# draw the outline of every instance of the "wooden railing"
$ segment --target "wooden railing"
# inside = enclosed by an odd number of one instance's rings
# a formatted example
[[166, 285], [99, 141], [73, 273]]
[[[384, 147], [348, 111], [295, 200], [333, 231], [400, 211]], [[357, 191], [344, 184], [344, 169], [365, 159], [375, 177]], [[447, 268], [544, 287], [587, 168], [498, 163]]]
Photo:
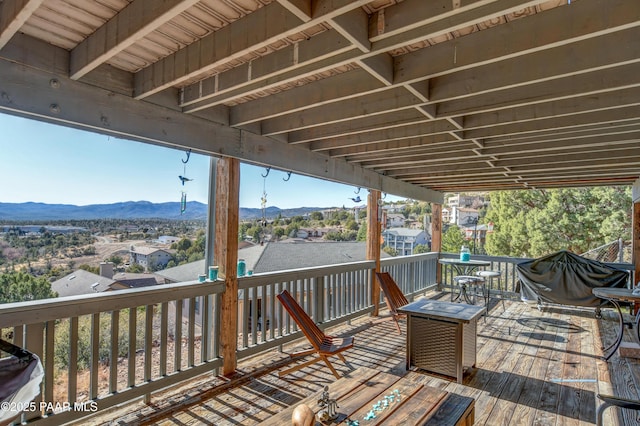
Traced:
[[[114, 406], [140, 398], [149, 401], [152, 393], [207, 372], [216, 372], [221, 363], [218, 346], [219, 330], [226, 320], [218, 315], [218, 296], [225, 290], [222, 282], [210, 283], [186, 282], [155, 287], [0, 305], [0, 331], [4, 337], [38, 355], [43, 363], [45, 374], [41, 394], [35, 402], [38, 409], [25, 412], [20, 418], [44, 425], [68, 422]], [[302, 337], [294, 323], [273, 297], [283, 289], [287, 288], [322, 328], [342, 324], [372, 311], [371, 291], [373, 260], [247, 276], [239, 279], [238, 340], [238, 360], [273, 348]], [[383, 267], [392, 269], [406, 288], [415, 293], [435, 284], [436, 253], [383, 260]]]
[[[227, 319], [219, 317], [218, 300], [225, 287], [222, 282], [210, 283], [187, 282], [156, 287], [0, 305], [0, 331], [3, 337], [37, 354], [42, 360], [45, 372], [41, 395], [35, 403], [45, 402], [44, 410], [26, 411], [21, 418], [45, 425], [58, 424], [87, 416], [96, 407], [99, 411], [140, 398], [149, 401], [152, 393], [207, 372], [216, 372], [221, 363], [218, 344], [219, 331]], [[346, 323], [355, 317], [370, 314], [374, 303], [381, 304], [383, 300], [371, 301], [373, 261], [282, 271], [239, 278], [238, 313], [238, 360], [275, 348], [302, 336], [274, 296], [284, 289], [288, 290], [322, 328]], [[427, 253], [381, 260], [381, 269], [391, 274], [409, 299], [420, 293], [449, 283], [453, 273], [443, 266], [441, 284], [436, 275], [438, 257], [458, 256], [453, 254]], [[515, 264], [526, 259], [476, 256], [492, 262], [490, 269], [502, 269], [507, 290], [514, 293], [516, 283]], [[56, 409], [68, 407], [72, 409], [58, 413]], [[46, 416], [53, 407], [56, 415]]]

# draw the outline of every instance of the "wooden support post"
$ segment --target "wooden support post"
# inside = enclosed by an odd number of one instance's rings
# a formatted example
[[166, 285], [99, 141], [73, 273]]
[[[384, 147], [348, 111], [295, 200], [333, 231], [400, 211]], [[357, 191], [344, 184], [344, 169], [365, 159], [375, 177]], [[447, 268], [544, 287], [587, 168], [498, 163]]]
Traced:
[[[431, 237], [431, 252], [441, 252], [442, 234], [442, 205], [440, 204], [432, 203]], [[441, 282], [441, 267], [440, 263], [436, 263], [436, 279], [439, 285]]]
[[237, 364], [238, 308], [237, 254], [238, 249], [239, 193], [240, 171], [239, 159], [225, 158], [217, 161], [216, 176], [215, 234], [214, 255], [219, 267], [219, 274], [225, 281], [225, 292], [221, 295], [220, 312], [220, 345], [221, 355], [223, 359], [222, 374], [227, 376], [235, 371]]
[[[376, 263], [374, 272], [380, 272], [381, 227], [381, 206], [379, 202], [381, 199], [381, 195], [380, 191], [370, 190], [368, 197], [367, 210], [367, 245], [366, 256], [367, 260], [375, 260]], [[375, 273], [371, 273], [371, 293], [373, 308], [373, 316], [378, 316], [378, 304], [380, 297], [380, 288], [375, 277]]]

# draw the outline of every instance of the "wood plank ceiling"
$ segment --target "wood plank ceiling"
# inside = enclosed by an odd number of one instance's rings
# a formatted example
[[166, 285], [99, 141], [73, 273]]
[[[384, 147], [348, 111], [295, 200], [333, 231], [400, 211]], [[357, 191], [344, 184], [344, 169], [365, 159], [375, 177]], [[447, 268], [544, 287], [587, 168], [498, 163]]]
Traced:
[[[441, 192], [631, 184], [640, 176], [640, 0], [368, 0], [0, 0], [0, 110], [113, 134], [220, 155], [231, 155], [250, 162], [419, 198], [435, 198]], [[135, 112], [136, 122], [127, 125], [125, 116], [101, 112], [100, 120], [67, 106], [70, 98], [78, 103], [97, 102], [91, 91], [120, 99], [123, 108]], [[157, 124], [146, 125], [143, 117], [171, 110], [172, 120], [191, 137], [188, 141], [157, 134]], [[66, 84], [65, 100], [41, 106], [51, 99], [45, 93]], [[49, 74], [57, 75], [56, 83], [43, 84]], [[209, 130], [192, 134], [194, 126]]]

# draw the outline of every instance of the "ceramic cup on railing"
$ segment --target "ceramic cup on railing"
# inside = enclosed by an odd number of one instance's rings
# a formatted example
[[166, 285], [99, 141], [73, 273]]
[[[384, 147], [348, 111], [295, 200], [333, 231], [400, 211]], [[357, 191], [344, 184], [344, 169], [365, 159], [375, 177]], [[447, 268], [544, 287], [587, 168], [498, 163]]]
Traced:
[[209, 280], [212, 281], [216, 281], [218, 277], [218, 266], [210, 266], [209, 269]]

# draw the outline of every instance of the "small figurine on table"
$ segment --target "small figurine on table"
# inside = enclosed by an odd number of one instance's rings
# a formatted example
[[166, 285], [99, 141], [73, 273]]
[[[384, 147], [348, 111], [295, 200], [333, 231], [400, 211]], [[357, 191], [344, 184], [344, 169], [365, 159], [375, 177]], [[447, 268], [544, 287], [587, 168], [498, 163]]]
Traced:
[[318, 417], [321, 422], [331, 421], [337, 418], [337, 408], [339, 408], [335, 399], [329, 397], [328, 386], [325, 386], [322, 396], [318, 401], [318, 405], [323, 410], [318, 413]]

